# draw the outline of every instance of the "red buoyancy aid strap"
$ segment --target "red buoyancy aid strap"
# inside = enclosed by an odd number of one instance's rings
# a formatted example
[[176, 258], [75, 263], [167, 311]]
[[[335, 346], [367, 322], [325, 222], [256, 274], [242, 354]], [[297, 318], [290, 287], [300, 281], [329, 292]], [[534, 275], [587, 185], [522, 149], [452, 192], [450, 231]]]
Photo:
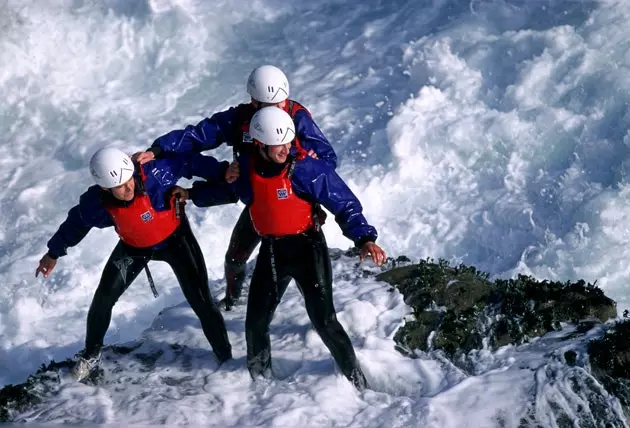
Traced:
[[305, 107], [296, 101], [292, 100], [288, 100], [287, 111], [288, 114], [293, 118], [294, 118], [297, 112], [301, 110], [306, 112], [310, 118], [312, 116], [309, 110]]
[[307, 157], [308, 156], [308, 152], [300, 145], [296, 137], [296, 144], [295, 146], [296, 150], [294, 158], [293, 156], [293, 161], [301, 161]]
[[[286, 108], [287, 113], [294, 119], [297, 112], [300, 111], [305, 111], [309, 117], [312, 117], [310, 112], [302, 105], [296, 101], [292, 100], [288, 100]], [[301, 160], [306, 154], [301, 144], [296, 134], [295, 145], [298, 150], [298, 160]], [[304, 151], [304, 154], [300, 153], [300, 151]]]
[[138, 163], [136, 167], [139, 172], [140, 178], [139, 183], [136, 180], [136, 184], [140, 184], [139, 193], [143, 194], [146, 193], [145, 181], [146, 181], [147, 176], [144, 170], [144, 166]]

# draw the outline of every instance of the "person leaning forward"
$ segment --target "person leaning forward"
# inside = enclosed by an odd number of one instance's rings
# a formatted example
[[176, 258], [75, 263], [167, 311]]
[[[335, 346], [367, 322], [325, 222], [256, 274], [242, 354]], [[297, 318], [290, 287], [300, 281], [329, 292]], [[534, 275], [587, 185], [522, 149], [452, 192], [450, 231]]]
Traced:
[[[264, 65], [253, 69], [247, 81], [247, 91], [250, 96], [250, 102], [235, 106], [204, 119], [195, 126], [191, 125], [182, 130], [174, 130], [156, 139], [149, 150], [134, 155], [140, 163], [159, 157], [170, 152], [198, 152], [214, 149], [225, 143], [232, 146], [235, 157], [251, 146], [250, 120], [256, 111], [267, 106], [273, 106], [285, 111], [292, 117], [298, 139], [294, 140], [292, 150], [304, 149], [310, 157], [321, 159], [334, 169], [337, 164], [337, 157], [332, 147], [305, 107], [296, 101], [289, 99], [289, 83], [285, 74], [275, 66]], [[253, 228], [248, 211], [244, 209], [239, 217], [233, 230], [225, 257], [226, 296], [223, 302], [227, 310], [238, 302], [242, 292], [245, 275], [246, 263], [260, 241], [260, 237]], [[320, 211], [320, 217], [325, 213]]]
[[[386, 253], [375, 243], [377, 232], [364, 218], [360, 202], [336, 172], [326, 163], [299, 152], [294, 156], [290, 152], [295, 133], [293, 122], [287, 113], [274, 107], [264, 107], [253, 116], [250, 129], [257, 149], [253, 154], [240, 156], [237, 164], [232, 164], [225, 175], [231, 176], [238, 196], [247, 205], [254, 229], [263, 238], [251, 282], [247, 305], [246, 325], [247, 365], [253, 378], [271, 375], [271, 364], [269, 327], [275, 311], [291, 279], [295, 280], [304, 297], [308, 316], [342, 372], [360, 390], [368, 385], [348, 335], [336, 317], [332, 296], [332, 270], [328, 247], [313, 206], [318, 203], [333, 213], [345, 236], [352, 240], [359, 249], [361, 259], [370, 256], [378, 266], [386, 260]], [[196, 205], [203, 206], [205, 196], [212, 198], [212, 186], [196, 181], [193, 186]]]
[[[54, 269], [58, 258], [65, 255], [67, 248], [77, 245], [93, 227], [103, 228], [114, 226], [120, 238], [106, 263], [88, 313], [85, 347], [79, 354], [72, 374], [80, 380], [85, 377], [98, 365], [105, 335], [110, 323], [113, 306], [150, 260], [164, 261], [171, 266], [185, 297], [200, 321], [203, 331], [220, 363], [233, 357], [223, 317], [210, 295], [206, 266], [200, 247], [192, 232], [179, 196], [173, 192], [176, 182], [182, 177], [192, 178], [196, 176], [219, 182], [223, 179], [228, 163], [221, 163], [212, 157], [194, 153], [156, 160], [138, 167], [124, 152], [109, 146], [96, 152], [90, 160], [90, 172], [96, 183], [81, 195], [79, 203], [69, 211], [67, 218], [48, 242], [48, 251], [39, 262], [36, 273], [48, 277]], [[215, 185], [206, 197], [219, 198], [221, 186]], [[226, 186], [226, 199], [233, 197]], [[157, 294], [147, 270], [153, 290]]]

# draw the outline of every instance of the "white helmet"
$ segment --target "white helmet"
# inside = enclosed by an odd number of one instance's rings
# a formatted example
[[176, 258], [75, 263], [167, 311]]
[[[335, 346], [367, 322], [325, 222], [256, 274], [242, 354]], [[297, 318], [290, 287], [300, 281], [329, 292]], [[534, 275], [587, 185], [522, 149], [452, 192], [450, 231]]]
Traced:
[[134, 172], [134, 166], [129, 156], [117, 148], [107, 147], [99, 150], [93, 155], [90, 161], [90, 172], [97, 185], [106, 188], [112, 188], [121, 185], [130, 179]]
[[285, 100], [289, 97], [289, 84], [286, 75], [277, 67], [270, 65], [264, 65], [255, 69], [251, 72], [247, 82], [247, 91], [250, 96], [257, 101], [267, 103], [279, 103]]
[[269, 106], [261, 109], [255, 113], [251, 120], [249, 132], [252, 138], [265, 145], [272, 146], [287, 144], [292, 142], [296, 135], [294, 123], [290, 115], [280, 108], [273, 106]]

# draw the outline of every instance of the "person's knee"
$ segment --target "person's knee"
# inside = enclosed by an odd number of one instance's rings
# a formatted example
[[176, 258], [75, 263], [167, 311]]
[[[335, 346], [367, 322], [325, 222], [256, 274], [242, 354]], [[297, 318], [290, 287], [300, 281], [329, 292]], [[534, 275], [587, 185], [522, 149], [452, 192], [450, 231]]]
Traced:
[[246, 320], [245, 325], [245, 329], [247, 337], [248, 336], [255, 333], [259, 332], [261, 323], [259, 319], [255, 319], [255, 320], [248, 317]]
[[337, 318], [335, 312], [324, 316], [319, 314], [311, 319], [312, 323], [316, 330], [320, 331], [324, 331], [335, 330], [341, 327], [341, 326]]
[[268, 316], [263, 314], [259, 316], [250, 316], [246, 317], [245, 326], [246, 333], [253, 334], [261, 334], [267, 331], [269, 327], [269, 322], [270, 320]]
[[120, 287], [103, 287], [99, 286], [93, 298], [93, 302], [98, 304], [102, 306], [113, 306], [118, 300], [124, 291], [124, 287], [122, 290]]
[[212, 309], [207, 305], [200, 304], [196, 302], [189, 301], [188, 303], [195, 314], [203, 325], [206, 321], [210, 319], [210, 315], [212, 315]]
[[236, 258], [229, 254], [226, 254], [224, 268], [229, 271], [239, 272], [244, 270], [246, 266], [246, 262], [247, 258], [240, 257], [240, 258], [236, 257]]
[[225, 257], [226, 264], [244, 265], [252, 254], [259, 240], [251, 237], [244, 237], [237, 238], [237, 240], [230, 242]]

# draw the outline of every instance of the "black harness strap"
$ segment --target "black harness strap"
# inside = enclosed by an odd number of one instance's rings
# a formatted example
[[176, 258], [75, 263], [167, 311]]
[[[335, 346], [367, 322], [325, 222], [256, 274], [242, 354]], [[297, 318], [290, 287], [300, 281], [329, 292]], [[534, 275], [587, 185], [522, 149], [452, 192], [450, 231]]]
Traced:
[[278, 278], [275, 255], [273, 245], [274, 247], [274, 239], [269, 237], [269, 244], [270, 262], [271, 268], [272, 278], [274, 285], [274, 289], [276, 301], [278, 303], [280, 302]]
[[151, 290], [156, 299], [159, 295], [155, 286], [155, 284], [150, 271], [148, 267], [148, 260], [144, 267], [147, 277]]
[[296, 158], [291, 155], [290, 154], [291, 158], [289, 166], [287, 173], [287, 178], [290, 180], [294, 172], [296, 163]]

